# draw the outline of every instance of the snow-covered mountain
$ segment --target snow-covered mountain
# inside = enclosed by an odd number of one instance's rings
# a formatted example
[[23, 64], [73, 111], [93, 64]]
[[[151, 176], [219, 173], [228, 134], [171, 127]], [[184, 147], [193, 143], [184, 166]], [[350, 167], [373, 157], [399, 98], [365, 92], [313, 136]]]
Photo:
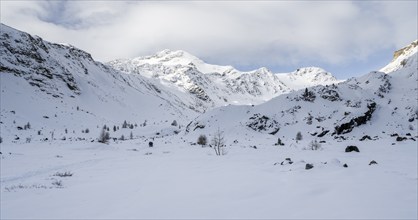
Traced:
[[[301, 68], [291, 73], [275, 74], [265, 68], [247, 72], [241, 72], [230, 66], [221, 66], [208, 64], [186, 52], [165, 50], [153, 56], [141, 57], [130, 60], [119, 60], [111, 62], [107, 66], [93, 60], [90, 54], [71, 46], [46, 42], [40, 38], [14, 29], [2, 24], [1, 45], [1, 116], [2, 136], [16, 135], [12, 139], [17, 139], [16, 127], [23, 128], [25, 123], [30, 122], [35, 130], [48, 129], [48, 134], [57, 130], [63, 137], [66, 130], [78, 130], [110, 124], [121, 124], [125, 119], [142, 125], [146, 120], [154, 124], [169, 124], [176, 119], [184, 125], [200, 113], [220, 106], [245, 104], [250, 106], [230, 106], [216, 109], [200, 116], [190, 126], [204, 123], [209, 125], [218, 117], [222, 118], [222, 112], [232, 111], [226, 126], [244, 125], [245, 129], [252, 129], [263, 132], [280, 134], [279, 130], [305, 130], [305, 133], [318, 134], [328, 130], [327, 135], [346, 133], [360, 123], [354, 121], [369, 111], [373, 111], [373, 121], [379, 118], [386, 119], [373, 124], [388, 126], [395, 130], [401, 126], [405, 131], [415, 127], [414, 121], [417, 116], [416, 96], [417, 54], [417, 41], [395, 53], [393, 61], [381, 70], [388, 73], [372, 72], [365, 76], [351, 79], [341, 83], [329, 73], [317, 67]], [[380, 127], [372, 131], [390, 132]], [[338, 132], [337, 127], [351, 127]], [[246, 113], [241, 116], [234, 111]], [[17, 133], [25, 133], [24, 128]], [[307, 94], [304, 88], [309, 88]], [[263, 127], [270, 125], [269, 129]]]
[[[46, 42], [40, 38], [14, 29], [2, 24], [1, 43], [1, 116], [2, 136], [17, 139], [24, 132], [24, 124], [30, 122], [35, 130], [47, 129], [49, 134], [58, 131], [62, 137], [70, 130], [81, 130], [94, 127], [98, 128], [105, 124], [120, 124], [125, 120], [141, 124], [147, 121], [157, 125], [166, 124], [169, 128], [171, 122], [176, 119], [185, 125], [193, 118], [198, 117], [189, 125], [188, 130], [197, 130], [192, 126], [203, 127], [202, 123], [210, 127], [227, 120], [223, 127], [241, 126], [246, 129], [285, 136], [300, 130], [313, 136], [335, 136], [353, 132], [360, 135], [369, 131], [375, 136], [399, 130], [400, 134], [415, 130], [418, 111], [416, 94], [417, 70], [417, 41], [395, 53], [393, 61], [381, 70], [388, 73], [372, 72], [362, 77], [353, 78], [341, 83], [329, 73], [317, 67], [301, 68], [291, 73], [275, 74], [265, 68], [247, 72], [241, 72], [230, 66], [220, 66], [208, 64], [186, 52], [165, 50], [153, 56], [141, 57], [130, 60], [119, 60], [111, 62], [107, 66], [93, 60], [90, 54], [71, 46]], [[199, 112], [203, 112], [219, 106], [225, 106], [199, 116]], [[243, 104], [249, 106], [226, 106], [231, 104]], [[355, 129], [361, 125], [366, 129]]]
[[330, 138], [352, 138], [359, 139], [366, 135], [376, 139], [393, 135], [398, 135], [408, 138], [417, 136], [418, 105], [417, 86], [418, 81], [417, 58], [417, 45], [414, 41], [391, 63], [385, 69], [388, 73], [374, 71], [364, 76], [349, 79], [338, 84], [328, 85], [320, 85], [282, 95], [257, 106], [232, 106], [222, 107], [201, 115], [188, 125], [187, 132], [195, 136], [200, 133], [210, 134], [219, 128], [236, 134], [238, 138], [243, 132], [250, 136], [256, 133], [270, 134], [288, 141], [293, 139], [298, 131], [311, 139], [326, 140]]
[[[299, 69], [291, 73], [275, 74], [264, 68], [248, 72], [240, 72], [232, 67], [211, 65], [183, 51], [164, 51], [153, 56], [111, 62], [109, 66], [95, 61], [88, 53], [68, 45], [50, 43], [2, 24], [0, 38], [0, 219], [38, 218], [43, 219], [89, 219], [93, 218], [136, 219], [195, 219], [200, 218], [301, 219], [313, 218], [322, 219], [417, 219], [417, 149], [418, 93], [417, 45], [416, 41], [396, 54], [394, 60], [379, 72], [375, 71], [368, 74], [341, 82], [322, 69], [313, 67]], [[212, 145], [218, 141], [222, 147], [222, 154], [216, 154]], [[98, 142], [105, 131], [109, 133], [110, 140]], [[206, 135], [206, 144], [197, 142], [199, 135]], [[347, 148], [357, 148], [357, 152], [346, 152]], [[219, 129], [218, 139], [214, 138]]]
[[[18, 140], [22, 141], [23, 137], [35, 139], [50, 138], [55, 134], [54, 138], [91, 137], [83, 131], [89, 129], [96, 137], [103, 125], [112, 126], [121, 126], [125, 120], [129, 123], [139, 125], [149, 124], [167, 125], [169, 128], [173, 120], [182, 121], [188, 121], [189, 117], [198, 114], [183, 102], [184, 98], [180, 92], [173, 90], [174, 92], [162, 85], [158, 81], [140, 76], [124, 74], [98, 62], [94, 61], [88, 53], [71, 46], [46, 42], [40, 38], [14, 29], [2, 24], [0, 39], [1, 45], [0, 49], [1, 55], [0, 71], [1, 101], [1, 135], [4, 141]], [[24, 129], [28, 122], [31, 126], [31, 131]], [[121, 136], [116, 131], [115, 135]]]
[[279, 95], [303, 88], [318, 85], [327, 85], [340, 82], [329, 73], [322, 69], [314, 67], [302, 68], [291, 73], [275, 74], [266, 68], [262, 68], [246, 72], [242, 72], [230, 66], [223, 66], [208, 64], [196, 57], [184, 51], [176, 51], [164, 50], [152, 56], [141, 57], [130, 59], [117, 60], [107, 63], [112, 67], [129, 74], [140, 75], [150, 78], [159, 79], [162, 84], [174, 87], [181, 91], [191, 94], [200, 100], [202, 108], [209, 108], [223, 106], [229, 104], [247, 105], [252, 104], [259, 104]]

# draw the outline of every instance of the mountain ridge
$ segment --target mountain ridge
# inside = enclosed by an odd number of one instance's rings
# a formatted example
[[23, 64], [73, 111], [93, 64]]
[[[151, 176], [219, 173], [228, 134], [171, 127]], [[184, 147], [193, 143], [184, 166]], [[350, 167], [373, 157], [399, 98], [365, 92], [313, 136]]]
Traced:
[[[154, 78], [166, 83], [171, 83], [179, 90], [189, 92], [197, 96], [207, 108], [221, 106], [227, 104], [259, 104], [263, 102], [279, 95], [303, 88], [321, 84], [331, 84], [340, 82], [331, 74], [320, 68], [315, 67], [301, 68], [291, 73], [287, 73], [283, 74], [273, 73], [268, 69], [264, 67], [255, 70], [242, 72], [231, 66], [223, 66], [208, 64], [196, 57], [184, 51], [179, 50], [175, 51], [168, 50], [164, 50], [154, 55], [129, 59], [117, 60], [106, 63], [113, 68], [129, 74], [139, 74], [150, 78]], [[211, 82], [216, 88], [211, 87], [207, 82]]]
[[[385, 73], [375, 71], [360, 77], [351, 78], [342, 82], [337, 80], [329, 73], [318, 67], [301, 68], [287, 74], [275, 74], [266, 68], [261, 68], [248, 72], [240, 72], [229, 66], [219, 66], [208, 64], [184, 51], [164, 51], [155, 56], [150, 56], [107, 65], [93, 60], [90, 54], [72, 46], [50, 43], [2, 24], [0, 77], [2, 89], [1, 98], [2, 134], [9, 136], [8, 141], [12, 140], [14, 135], [23, 136], [28, 132], [22, 131], [15, 132], [16, 125], [32, 121], [36, 129], [46, 128], [64, 135], [62, 127], [81, 129], [83, 127], [99, 127], [104, 123], [119, 123], [124, 120], [134, 121], [138, 124], [146, 122], [160, 126], [167, 125], [172, 130], [170, 122], [176, 119], [180, 129], [188, 124], [192, 126], [200, 123], [198, 118], [205, 118], [207, 114], [216, 117], [219, 112], [232, 107], [222, 107], [230, 105], [247, 105], [236, 109], [248, 109], [252, 115], [241, 115], [245, 120], [230, 121], [230, 125], [256, 125], [257, 119], [276, 128], [293, 124], [287, 130], [306, 129], [295, 118], [299, 117], [310, 121], [313, 117], [328, 123], [319, 125], [330, 132], [326, 135], [331, 135], [337, 126], [346, 124], [365, 113], [372, 102], [376, 102], [376, 114], [391, 120], [389, 127], [395, 130], [399, 127], [410, 127], [408, 120], [415, 121], [418, 116], [417, 106], [400, 102], [397, 99], [415, 102], [417, 97], [411, 97], [417, 90], [413, 83], [417, 82], [416, 47], [409, 47], [389, 65], [393, 71]], [[393, 112], [393, 115], [403, 115], [402, 119], [390, 116], [387, 112]], [[205, 66], [207, 72], [199, 71], [198, 65]], [[26, 108], [25, 104], [35, 106], [31, 109]], [[289, 117], [281, 118], [281, 111]], [[261, 119], [263, 115], [274, 120]], [[349, 118], [344, 112], [352, 112]], [[330, 114], [330, 109], [339, 110]], [[406, 65], [400, 65], [403, 59]], [[213, 69], [226, 72], [214, 72]], [[329, 116], [330, 120], [321, 119]], [[61, 124], [61, 120], [65, 121], [66, 125]], [[189, 60], [182, 59], [185, 55]], [[154, 63], [148, 60], [156, 59]], [[23, 100], [18, 103], [13, 100]], [[293, 88], [288, 87], [292, 82]]]

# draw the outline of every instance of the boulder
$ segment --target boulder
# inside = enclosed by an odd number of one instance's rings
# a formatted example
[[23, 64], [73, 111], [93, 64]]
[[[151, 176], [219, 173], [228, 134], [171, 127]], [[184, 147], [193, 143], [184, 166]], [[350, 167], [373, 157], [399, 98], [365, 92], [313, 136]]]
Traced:
[[405, 137], [401, 137], [399, 135], [396, 139], [396, 141], [400, 142], [401, 141], [407, 140], [407, 138]]
[[372, 140], [372, 139], [369, 135], [365, 135], [359, 140], [362, 141], [363, 141], [367, 139], [368, 140]]
[[352, 146], [347, 146], [345, 150], [345, 152], [350, 152], [355, 151], [356, 152], [360, 152], [357, 146], [356, 146], [350, 145]]

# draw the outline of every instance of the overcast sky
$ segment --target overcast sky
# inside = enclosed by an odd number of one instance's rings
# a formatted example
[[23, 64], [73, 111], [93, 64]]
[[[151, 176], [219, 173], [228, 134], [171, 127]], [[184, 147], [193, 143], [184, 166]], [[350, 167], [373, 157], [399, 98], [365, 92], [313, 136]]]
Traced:
[[120, 58], [133, 58], [138, 56], [151, 55], [164, 49], [185, 50], [209, 63], [224, 65], [232, 65], [241, 70], [250, 70], [264, 66], [275, 72], [288, 72], [304, 66], [319, 66], [329, 71], [340, 79], [361, 75], [381, 68], [390, 61], [395, 50], [407, 45], [417, 38], [417, 1], [256, 1], [200, 1], [196, 2], [182, 1], [140, 1], [9, 1], [1, 0], [1, 22], [18, 29], [41, 37], [48, 41], [71, 44], [88, 52], [96, 59], [104, 62]]

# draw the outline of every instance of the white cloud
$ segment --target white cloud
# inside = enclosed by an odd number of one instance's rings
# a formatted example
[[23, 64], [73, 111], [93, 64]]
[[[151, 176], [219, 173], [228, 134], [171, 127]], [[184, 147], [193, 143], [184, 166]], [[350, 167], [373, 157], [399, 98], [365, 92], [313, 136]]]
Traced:
[[54, 42], [67, 42], [88, 51], [98, 60], [107, 61], [118, 58], [152, 54], [163, 49], [181, 49], [216, 63], [252, 66], [275, 66], [310, 62], [314, 63], [339, 64], [366, 59], [372, 54], [380, 50], [404, 46], [417, 38], [417, 2], [394, 1], [374, 2], [350, 2], [346, 1], [306, 2], [296, 1], [258, 2], [254, 1], [232, 2], [167, 2], [73, 1], [58, 2], [18, 1], [1, 2], [1, 21], [8, 25], [40, 36]]

